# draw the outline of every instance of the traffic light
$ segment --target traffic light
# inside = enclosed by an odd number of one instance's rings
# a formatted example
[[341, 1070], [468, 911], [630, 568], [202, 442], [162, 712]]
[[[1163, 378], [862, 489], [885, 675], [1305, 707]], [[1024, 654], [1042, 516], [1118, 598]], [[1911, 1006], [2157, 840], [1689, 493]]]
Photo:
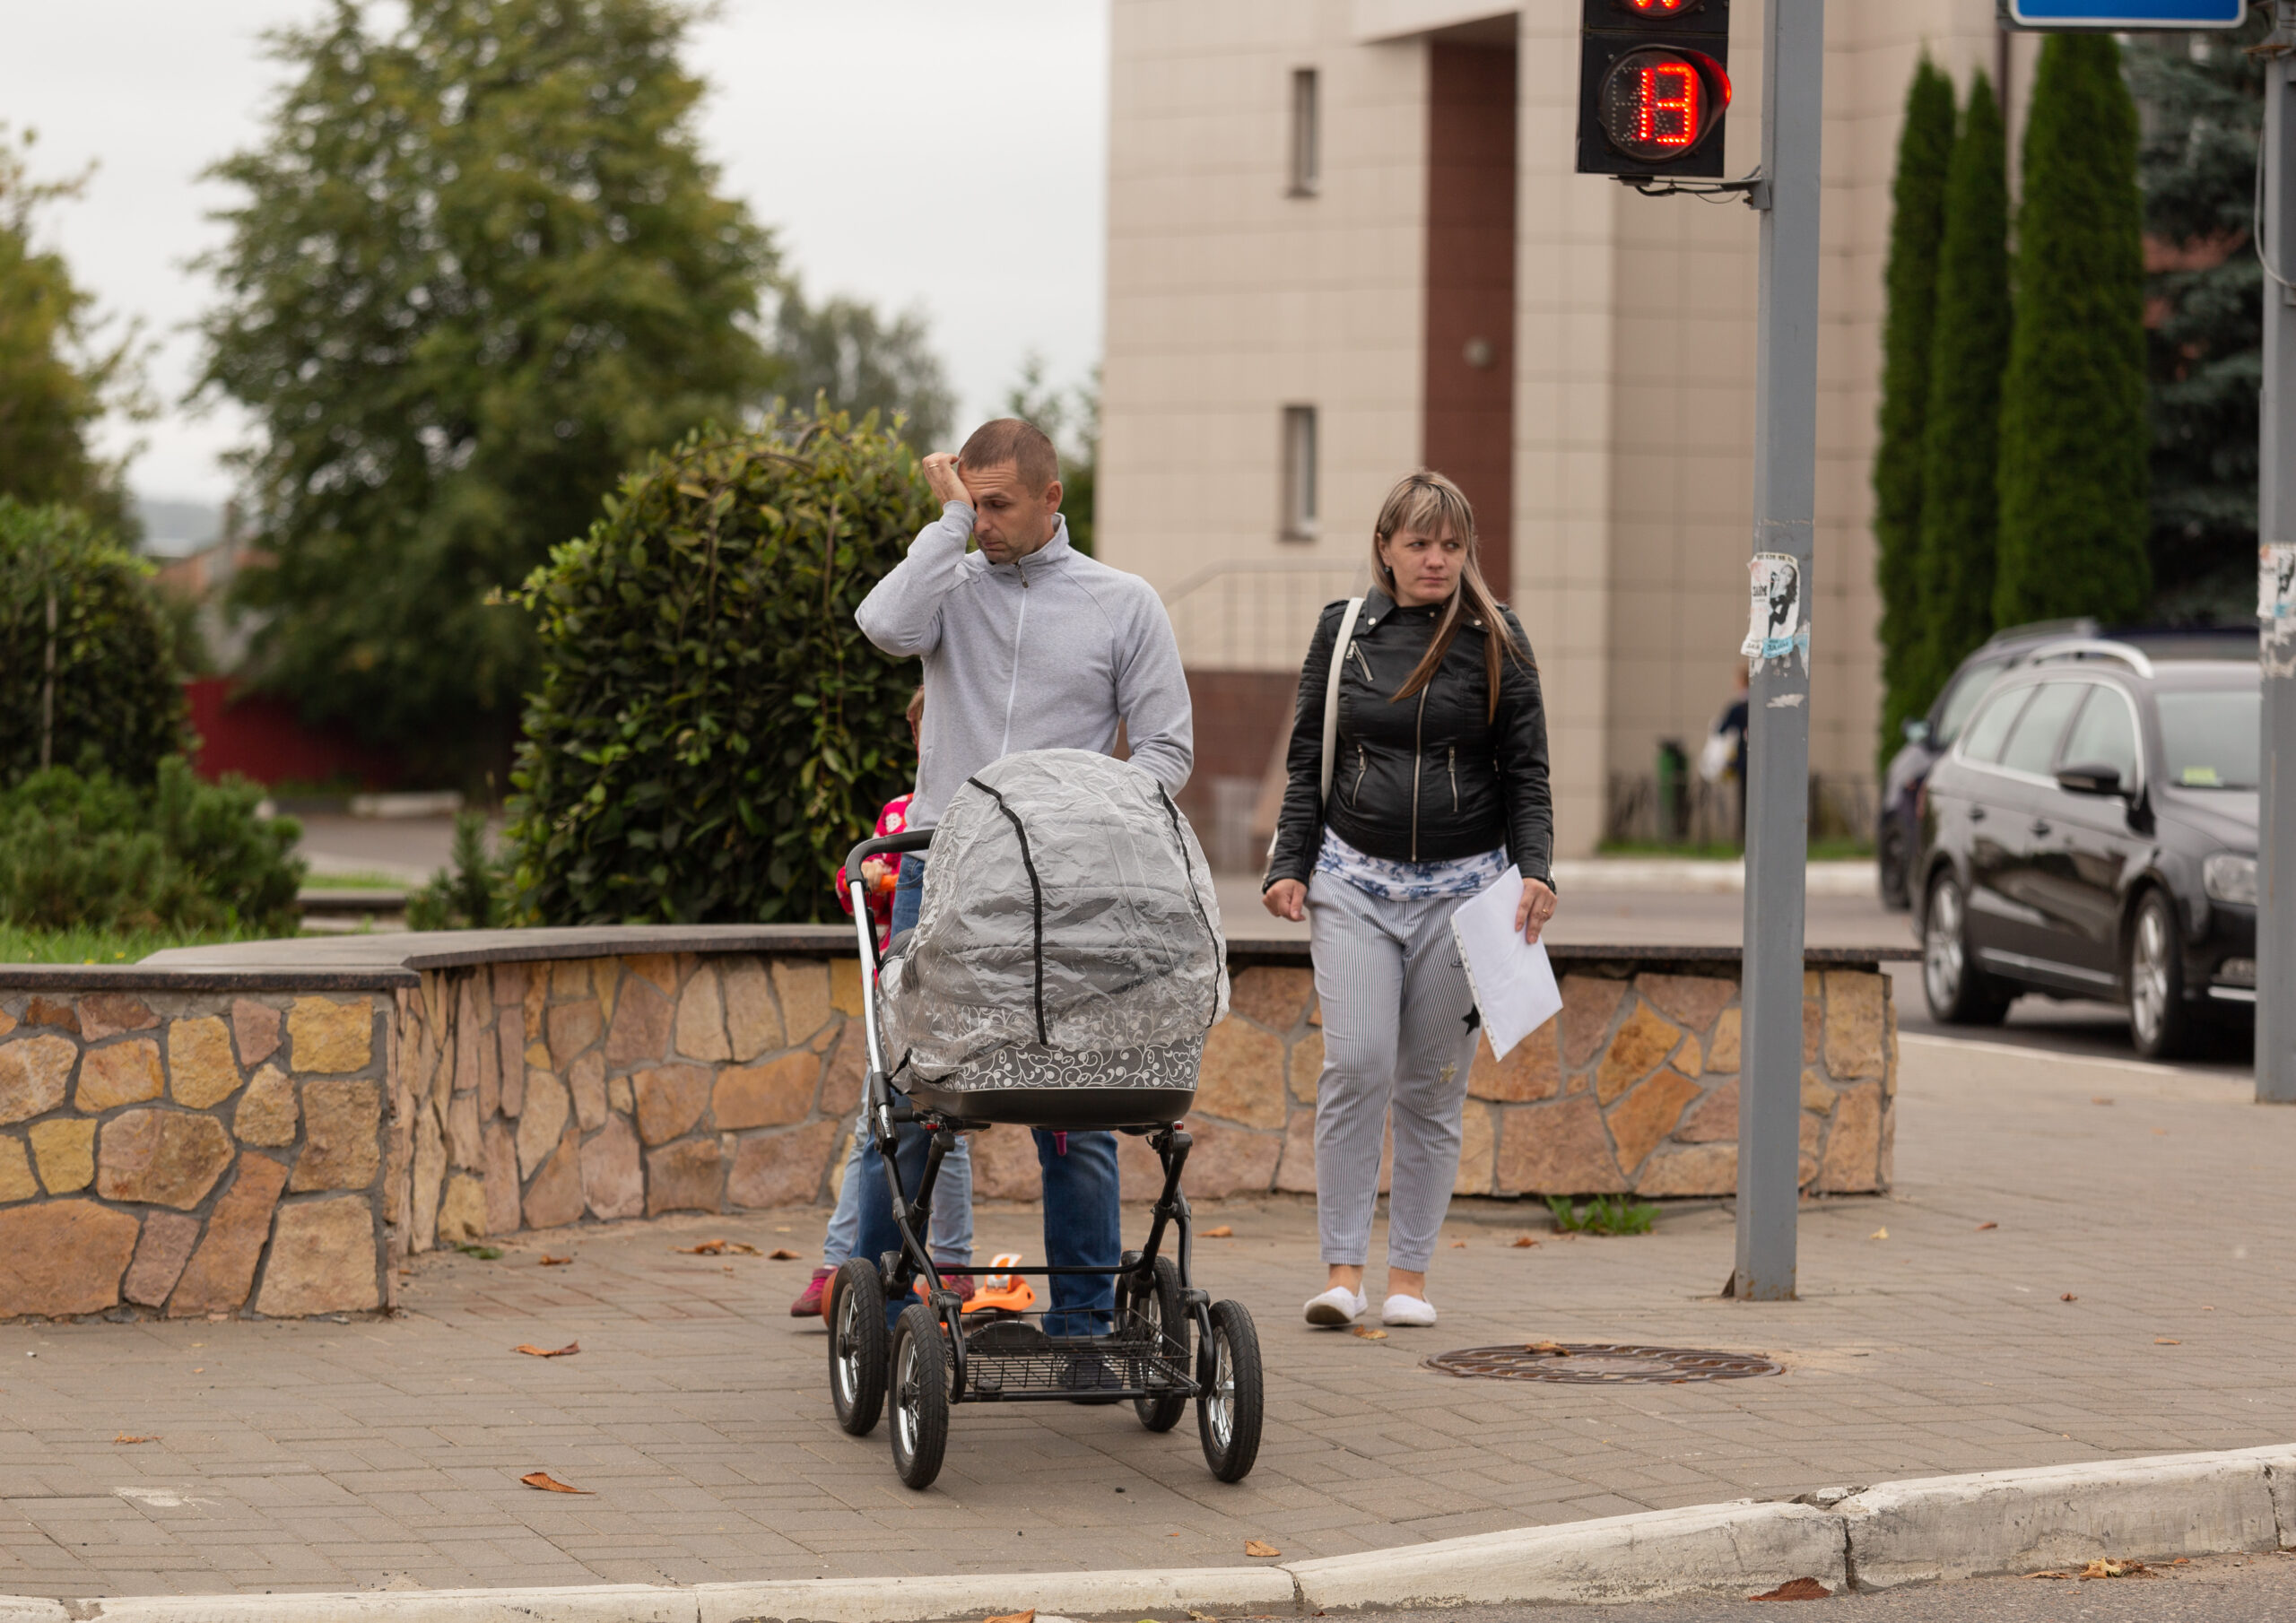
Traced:
[[1577, 172], [1624, 176], [1712, 178], [1723, 175], [1722, 127], [1731, 92], [1726, 70], [1729, 0], [1583, 0], [1581, 72]]

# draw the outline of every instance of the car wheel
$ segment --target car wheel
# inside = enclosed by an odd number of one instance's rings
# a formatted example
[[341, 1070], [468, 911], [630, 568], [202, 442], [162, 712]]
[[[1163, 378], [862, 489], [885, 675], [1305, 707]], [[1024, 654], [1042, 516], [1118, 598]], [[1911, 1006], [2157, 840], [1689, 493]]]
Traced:
[[1877, 855], [1880, 899], [1889, 909], [1901, 911], [1910, 907], [1909, 841], [1900, 821], [1893, 816], [1883, 820], [1878, 832]]
[[2138, 1053], [2150, 1059], [2171, 1058], [2184, 1054], [2191, 1045], [2196, 1023], [2184, 998], [2183, 961], [2173, 908], [2165, 893], [2152, 889], [2140, 901], [2128, 934], [2126, 980], [2133, 1039]]
[[1961, 887], [1951, 872], [1941, 872], [1931, 885], [1924, 916], [1922, 982], [1931, 1016], [1943, 1024], [1965, 1025], [1998, 1024], [2005, 1017], [2014, 994], [1977, 968], [1968, 941], [1966, 910]]

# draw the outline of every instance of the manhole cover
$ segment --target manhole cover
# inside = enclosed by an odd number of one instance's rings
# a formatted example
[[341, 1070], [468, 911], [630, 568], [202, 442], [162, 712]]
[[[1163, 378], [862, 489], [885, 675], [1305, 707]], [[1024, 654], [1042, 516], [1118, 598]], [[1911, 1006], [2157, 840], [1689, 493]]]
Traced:
[[1760, 1357], [1709, 1350], [1632, 1344], [1544, 1342], [1468, 1349], [1439, 1354], [1423, 1360], [1424, 1367], [1462, 1376], [1582, 1384], [1690, 1383], [1769, 1376], [1783, 1373], [1781, 1365]]

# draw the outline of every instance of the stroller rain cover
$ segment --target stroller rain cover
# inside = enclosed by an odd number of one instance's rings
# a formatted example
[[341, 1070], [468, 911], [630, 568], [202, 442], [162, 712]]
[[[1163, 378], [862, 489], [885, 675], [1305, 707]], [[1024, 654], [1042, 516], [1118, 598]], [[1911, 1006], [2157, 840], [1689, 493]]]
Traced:
[[1211, 872], [1197, 839], [1162, 787], [1142, 768], [1088, 751], [1043, 750], [1007, 756], [984, 769], [955, 794], [933, 834], [918, 926], [885, 964], [878, 983], [891, 1063], [952, 1087], [994, 1087], [1021, 1081], [998, 1075], [1008, 1059], [1040, 1074], [1049, 1061], [1065, 1086], [1194, 1086], [1204, 1037], [1229, 1008], [1225, 950]]

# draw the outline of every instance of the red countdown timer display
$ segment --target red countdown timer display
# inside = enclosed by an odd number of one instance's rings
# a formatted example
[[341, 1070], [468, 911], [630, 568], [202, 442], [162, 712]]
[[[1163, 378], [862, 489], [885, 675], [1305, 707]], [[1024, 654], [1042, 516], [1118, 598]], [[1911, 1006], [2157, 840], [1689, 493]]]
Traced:
[[[1728, 105], [1728, 81], [1719, 69], [1689, 54], [1661, 48], [1642, 48], [1627, 53], [1611, 65], [1601, 83], [1599, 117], [1604, 135], [1614, 148], [1630, 158], [1655, 162], [1678, 159], [1695, 150], [1705, 138], [1714, 117]], [[1709, 84], [1709, 74], [1719, 82], [1718, 95]], [[1667, 0], [1649, 0], [1654, 8]]]
[[1624, 11], [1638, 18], [1658, 20], [1673, 18], [1692, 8], [1695, 0], [1617, 0]]
[[1723, 159], [1722, 125], [1732, 96], [1727, 70], [1729, 0], [1582, 0], [1581, 50], [1576, 167], [1578, 173], [1635, 177], [1719, 178]]

